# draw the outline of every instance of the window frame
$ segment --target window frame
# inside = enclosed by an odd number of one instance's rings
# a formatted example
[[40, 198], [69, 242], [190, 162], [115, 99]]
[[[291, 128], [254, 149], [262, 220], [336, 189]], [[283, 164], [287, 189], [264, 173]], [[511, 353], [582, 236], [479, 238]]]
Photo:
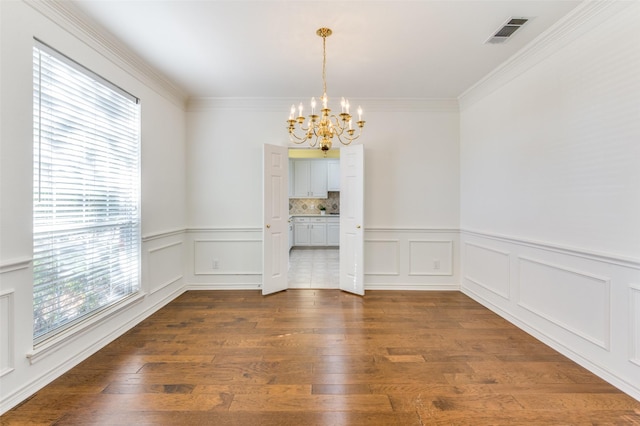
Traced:
[[[33, 335], [34, 349], [44, 349], [81, 331], [144, 297], [141, 272], [142, 268], [141, 205], [141, 113], [140, 100], [123, 89], [36, 38], [34, 38], [33, 50], [34, 60], [32, 67], [34, 75], [33, 95], [34, 99], [33, 134], [34, 161], [33, 180], [33, 241], [34, 252], [33, 256], [34, 296], [34, 320]], [[135, 141], [131, 148], [132, 157], [127, 159], [135, 164], [135, 170], [127, 168], [132, 177], [131, 191], [133, 195], [127, 198], [129, 204], [125, 204], [133, 213], [123, 217], [133, 219], [123, 221], [131, 241], [126, 244], [130, 254], [135, 252], [135, 261], [127, 260], [128, 267], [126, 277], [117, 283], [130, 288], [122, 295], [111, 299], [95, 308], [74, 317], [40, 334], [36, 334], [36, 264], [40, 258], [36, 254], [37, 231], [40, 227], [36, 225], [36, 215], [38, 199], [41, 189], [42, 157], [42, 93], [41, 78], [43, 69], [41, 59], [36, 66], [36, 56], [43, 53], [47, 55], [85, 78], [92, 80], [94, 85], [99, 85], [100, 90], [106, 89], [125, 99], [121, 102], [132, 102], [134, 113], [134, 120], [130, 126], [136, 130], [129, 136], [136, 136], [127, 142]], [[97, 151], [98, 144], [91, 145], [92, 138], [82, 146]], [[105, 167], [110, 171], [104, 176], [112, 176], [117, 167]], [[103, 227], [112, 230], [117, 229], [117, 225], [113, 222]], [[95, 229], [95, 225], [81, 226], [85, 231]], [[109, 263], [114, 261], [113, 253], [105, 261]], [[108, 241], [113, 245], [116, 239], [115, 234]], [[37, 357], [37, 351], [29, 354], [29, 358]], [[74, 227], [67, 224], [65, 229], [68, 231]], [[110, 139], [104, 135], [97, 134], [99, 138]], [[97, 204], [87, 203], [88, 206], [96, 208]], [[92, 245], [99, 246], [103, 245], [96, 241]], [[112, 276], [108, 275], [109, 281], [111, 287]], [[119, 141], [116, 147], [126, 143]], [[89, 197], [78, 197], [84, 201]], [[99, 293], [105, 293], [100, 289], [98, 296], [103, 297]], [[95, 156], [102, 159], [101, 154]], [[79, 80], [74, 81], [80, 86]], [[94, 101], [96, 107], [99, 101]], [[118, 155], [112, 156], [117, 159]]]

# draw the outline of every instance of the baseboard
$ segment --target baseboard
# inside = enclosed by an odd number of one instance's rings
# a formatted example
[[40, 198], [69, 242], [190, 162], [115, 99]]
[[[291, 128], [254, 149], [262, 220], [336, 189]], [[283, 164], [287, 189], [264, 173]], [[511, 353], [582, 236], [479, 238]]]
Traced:
[[365, 290], [377, 290], [420, 291], [460, 291], [460, 284], [415, 284], [393, 283], [370, 283], [372, 284], [365, 283]]
[[263, 286], [259, 283], [206, 283], [202, 284], [194, 283], [190, 283], [185, 285], [185, 291], [212, 290], [260, 290]]

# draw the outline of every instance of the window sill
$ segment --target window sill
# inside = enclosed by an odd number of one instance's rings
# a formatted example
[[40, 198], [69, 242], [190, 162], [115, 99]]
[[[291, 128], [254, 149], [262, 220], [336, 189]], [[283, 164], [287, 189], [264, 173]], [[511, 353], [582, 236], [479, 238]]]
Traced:
[[146, 293], [139, 292], [132, 295], [75, 325], [35, 345], [32, 351], [28, 352], [26, 355], [32, 365], [41, 359], [52, 353], [60, 349], [66, 344], [77, 338], [82, 334], [90, 331], [100, 325], [104, 323], [104, 321], [118, 313], [141, 301], [145, 298]]

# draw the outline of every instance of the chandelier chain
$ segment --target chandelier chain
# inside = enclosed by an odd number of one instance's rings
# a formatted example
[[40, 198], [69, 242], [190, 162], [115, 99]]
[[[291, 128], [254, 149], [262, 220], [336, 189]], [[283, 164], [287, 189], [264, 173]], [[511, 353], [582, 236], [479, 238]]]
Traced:
[[326, 36], [323, 36], [323, 68], [322, 72], [323, 86], [323, 96], [326, 96], [327, 91], [326, 84]]

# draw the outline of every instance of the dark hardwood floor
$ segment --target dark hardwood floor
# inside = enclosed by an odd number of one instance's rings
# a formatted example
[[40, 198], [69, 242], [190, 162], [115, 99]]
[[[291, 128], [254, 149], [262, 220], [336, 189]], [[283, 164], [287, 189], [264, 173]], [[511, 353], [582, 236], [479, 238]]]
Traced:
[[189, 291], [14, 409], [0, 417], [0, 424], [113, 425], [605, 425], [640, 425], [640, 403], [517, 328], [459, 292], [368, 291], [364, 298], [333, 290], [292, 290], [265, 297], [254, 291]]

